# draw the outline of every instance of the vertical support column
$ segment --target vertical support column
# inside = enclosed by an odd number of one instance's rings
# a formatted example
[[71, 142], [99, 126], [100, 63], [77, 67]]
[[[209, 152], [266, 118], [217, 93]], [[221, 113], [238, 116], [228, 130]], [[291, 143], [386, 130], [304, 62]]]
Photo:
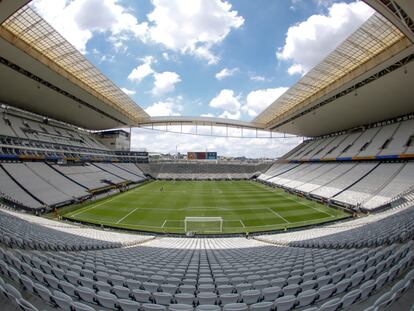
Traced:
[[129, 141], [129, 151], [131, 152], [132, 137], [132, 126], [130, 126], [130, 130]]

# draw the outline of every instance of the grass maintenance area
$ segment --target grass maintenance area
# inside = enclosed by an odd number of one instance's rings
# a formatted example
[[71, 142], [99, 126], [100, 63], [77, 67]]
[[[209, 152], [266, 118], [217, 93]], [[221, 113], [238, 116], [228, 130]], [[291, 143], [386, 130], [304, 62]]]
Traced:
[[[265, 185], [250, 181], [154, 181], [123, 193], [93, 202], [81, 205], [62, 216], [72, 220], [104, 225], [114, 227], [162, 233], [185, 233], [185, 217], [222, 217], [222, 233], [240, 233], [266, 231], [297, 227], [345, 218], [350, 214], [287, 193], [279, 189], [274, 189]], [[217, 222], [201, 222], [190, 223], [192, 232], [201, 233], [219, 233], [220, 228]]]

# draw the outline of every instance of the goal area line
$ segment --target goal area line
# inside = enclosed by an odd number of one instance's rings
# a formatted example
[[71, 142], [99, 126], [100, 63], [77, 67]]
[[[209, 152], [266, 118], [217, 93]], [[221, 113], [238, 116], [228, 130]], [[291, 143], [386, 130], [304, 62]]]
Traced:
[[[185, 221], [183, 220], [172, 220], [166, 219], [165, 221], [164, 219], [162, 226], [159, 228], [164, 229], [169, 229], [167, 228], [176, 229], [184, 229], [185, 225]], [[223, 228], [246, 228], [246, 227], [241, 219], [233, 220], [223, 219]], [[238, 224], [236, 225], [231, 225], [233, 224]]]
[[[226, 229], [240, 228], [247, 229], [273, 228], [280, 228], [282, 229], [286, 227], [290, 227], [300, 225], [314, 224], [324, 219], [331, 218], [329, 217], [325, 217], [316, 219], [300, 221], [286, 223], [272, 224], [255, 225], [253, 226], [245, 224], [242, 219], [235, 219], [229, 220], [223, 219], [223, 231], [226, 231]], [[178, 229], [184, 230], [184, 220], [173, 220], [165, 219], [160, 229]]]

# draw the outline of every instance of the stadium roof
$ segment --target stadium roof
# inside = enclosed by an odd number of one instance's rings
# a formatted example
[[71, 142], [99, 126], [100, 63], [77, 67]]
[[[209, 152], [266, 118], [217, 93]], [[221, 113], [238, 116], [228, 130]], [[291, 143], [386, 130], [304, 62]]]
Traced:
[[3, 23], [2, 27], [27, 44], [35, 50], [78, 80], [85, 84], [89, 88], [96, 92], [96, 95], [102, 98], [104, 102], [112, 106], [126, 115], [133, 121], [137, 123], [149, 117], [147, 113], [133, 101], [110, 80], [105, 76], [93, 65], [72, 45], [55, 30], [50, 25], [28, 6], [24, 6]]
[[[379, 59], [369, 64], [367, 62], [374, 59], [378, 55], [400, 41], [405, 39], [404, 34], [400, 31], [390, 22], [378, 13], [376, 13], [321, 62], [311, 70], [299, 81], [289, 89], [272, 104], [254, 119], [255, 122], [265, 124], [269, 126], [304, 107], [334, 88], [338, 86], [336, 82], [343, 83], [348, 81], [354, 77], [349, 74], [353, 71], [360, 69], [362, 65], [368, 65], [361, 69], [365, 71], [376, 65], [383, 60]], [[398, 52], [410, 44], [408, 40], [403, 44], [394, 52]], [[348, 75], [347, 79], [339, 80]]]
[[[27, 6], [28, 0], [0, 1], [0, 34], [1, 62], [9, 68], [0, 70], [0, 77], [6, 84], [0, 95], [0, 99], [22, 108], [56, 118], [85, 128], [102, 129], [113, 127], [149, 124], [187, 123], [191, 120], [195, 123], [221, 123], [216, 120], [207, 120], [197, 117], [171, 118], [150, 118], [148, 114], [107, 78], [45, 21]], [[414, 5], [402, 0], [366, 0], [366, 2], [382, 14], [376, 13], [334, 51], [251, 122], [246, 122], [223, 119], [221, 124], [273, 130], [306, 136], [315, 136], [361, 124], [380, 120], [384, 114], [367, 113], [351, 122], [338, 122], [344, 119], [341, 113], [359, 100], [349, 97], [349, 90], [365, 87], [362, 78], [374, 80], [386, 75], [381, 75], [373, 79], [373, 75], [399, 62], [406, 70], [411, 67], [406, 58], [413, 54], [414, 26], [412, 20], [414, 13]], [[412, 97], [412, 88], [399, 89], [397, 84], [398, 92], [405, 92], [399, 99], [399, 103], [388, 109], [384, 108], [386, 115], [391, 117], [414, 110], [406, 99]], [[303, 116], [333, 99], [342, 106], [330, 112], [331, 123], [325, 122], [328, 113], [313, 114], [311, 125]], [[27, 82], [27, 77], [49, 88], [42, 93], [36, 89], [35, 84]], [[371, 83], [371, 93], [380, 92], [384, 86], [380, 83]], [[364, 102], [359, 105], [367, 111], [375, 109], [369, 102]], [[385, 107], [387, 103], [378, 98], [376, 104]], [[16, 85], [26, 88], [24, 94], [18, 92]], [[411, 69], [407, 77], [412, 78]], [[86, 108], [79, 114], [81, 106]], [[26, 75], [25, 80], [18, 75]], [[403, 56], [405, 61], [401, 62]]]

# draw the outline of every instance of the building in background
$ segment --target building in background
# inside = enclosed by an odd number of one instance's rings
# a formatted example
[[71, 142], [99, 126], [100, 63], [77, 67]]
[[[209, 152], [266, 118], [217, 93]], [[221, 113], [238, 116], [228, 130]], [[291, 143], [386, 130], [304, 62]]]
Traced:
[[113, 130], [98, 132], [96, 133], [96, 137], [98, 138], [100, 142], [110, 149], [116, 150], [119, 151], [129, 151], [130, 149], [130, 133], [124, 130], [122, 130], [116, 129], [118, 130]]

